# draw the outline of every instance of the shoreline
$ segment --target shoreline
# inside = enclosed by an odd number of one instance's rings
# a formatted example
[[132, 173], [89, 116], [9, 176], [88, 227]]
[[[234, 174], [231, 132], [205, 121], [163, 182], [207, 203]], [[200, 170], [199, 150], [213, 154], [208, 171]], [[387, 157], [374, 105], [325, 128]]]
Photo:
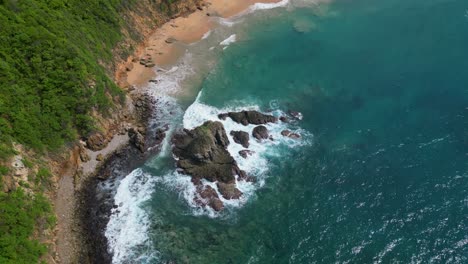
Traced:
[[[246, 11], [252, 6], [257, 3], [272, 4], [281, 2], [281, 0], [207, 0], [200, 8], [187, 16], [180, 16], [169, 21], [158, 28], [150, 35], [146, 41], [139, 46], [134, 55], [129, 57], [126, 62], [121, 63], [118, 67], [115, 75], [117, 82], [127, 87], [139, 88], [145, 85], [153, 78], [157, 75], [153, 67], [159, 67], [163, 68], [172, 66], [182, 57], [185, 52], [186, 46], [197, 42], [201, 40], [212, 30], [217, 26], [216, 19], [228, 19], [236, 17]], [[151, 61], [147, 64], [142, 64], [142, 59]]]
[[[73, 148], [68, 159], [60, 168], [60, 177], [54, 201], [54, 207], [58, 219], [55, 231], [55, 255], [50, 263], [72, 263], [78, 261], [82, 263], [93, 263], [95, 259], [102, 263], [111, 263], [112, 257], [107, 249], [107, 241], [104, 233], [112, 205], [113, 197], [110, 193], [101, 201], [95, 199], [98, 194], [97, 186], [103, 181], [101, 175], [106, 175], [111, 178], [117, 179], [125, 176], [151, 156], [156, 154], [158, 150], [154, 128], [150, 129], [149, 124], [151, 108], [156, 106], [154, 101], [150, 107], [146, 106], [142, 111], [146, 113], [146, 120], [135, 121], [124, 118], [113, 118], [120, 128], [111, 128], [106, 135], [111, 137], [104, 149], [93, 151], [83, 147], [82, 142]], [[256, 3], [278, 3], [280, 0], [266, 0], [262, 1], [248, 0], [235, 1], [225, 0], [209, 0], [192, 13], [172, 19], [156, 29], [139, 47], [133, 56], [128, 57], [127, 61], [119, 64], [115, 73], [115, 80], [122, 88], [127, 89], [127, 96], [131, 103], [118, 111], [125, 116], [135, 114], [134, 103], [139, 96], [145, 96], [145, 87], [151, 79], [157, 75], [155, 69], [141, 64], [139, 59], [149, 54], [158, 67], [167, 67], [173, 65], [183, 56], [187, 45], [201, 41], [208, 32], [216, 27], [215, 18], [230, 18], [240, 14]], [[144, 131], [144, 141], [152, 147], [150, 151], [140, 151], [127, 132], [131, 127]], [[114, 166], [121, 168], [118, 174], [113, 173]], [[83, 156], [87, 157], [84, 162]], [[130, 98], [134, 97], [135, 101]]]

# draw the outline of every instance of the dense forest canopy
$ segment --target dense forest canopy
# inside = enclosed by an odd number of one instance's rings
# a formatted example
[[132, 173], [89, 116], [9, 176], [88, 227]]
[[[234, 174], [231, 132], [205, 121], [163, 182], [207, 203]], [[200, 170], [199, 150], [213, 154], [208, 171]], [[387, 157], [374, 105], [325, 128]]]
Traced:
[[[4, 0], [0, 6], [0, 136], [3, 152], [7, 151], [11, 139], [39, 150], [46, 148], [54, 149], [60, 146], [66, 141], [75, 138], [77, 134], [83, 135], [93, 130], [93, 122], [89, 115], [90, 109], [95, 108], [102, 113], [106, 112], [112, 104], [111, 98], [122, 93], [105, 74], [103, 67], [98, 64], [99, 59], [110, 62], [112, 47], [121, 39], [119, 13], [122, 1], [84, 1], [70, 0], [12, 1]], [[5, 156], [7, 152], [0, 155]]]

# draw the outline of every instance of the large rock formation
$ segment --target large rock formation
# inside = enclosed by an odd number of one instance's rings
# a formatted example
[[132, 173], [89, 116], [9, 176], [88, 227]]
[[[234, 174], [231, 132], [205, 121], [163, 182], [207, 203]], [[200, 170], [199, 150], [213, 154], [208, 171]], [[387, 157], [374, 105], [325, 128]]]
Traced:
[[228, 117], [229, 117], [234, 121], [241, 124], [245, 125], [252, 124], [259, 125], [268, 123], [273, 122], [277, 122], [278, 120], [277, 118], [271, 115], [264, 114], [257, 111], [243, 111], [239, 112], [230, 112], [217, 115], [220, 119], [224, 120]]
[[218, 181], [225, 183], [234, 183], [236, 174], [241, 176], [246, 174], [239, 169], [235, 161], [226, 148], [230, 144], [224, 128], [220, 122], [207, 121], [203, 125], [191, 130], [185, 130], [181, 133], [175, 134], [172, 140], [173, 144], [173, 152], [179, 159], [177, 163], [178, 167], [185, 173], [196, 179], [206, 179], [213, 182]]
[[243, 193], [236, 188], [235, 179], [235, 175], [239, 175], [240, 178], [246, 179], [247, 177], [244, 171], [240, 170], [235, 160], [226, 149], [230, 142], [229, 141], [222, 123], [218, 122], [207, 121], [202, 125], [192, 130], [185, 129], [181, 132], [175, 134], [172, 140], [173, 146], [173, 154], [178, 157], [177, 165], [184, 173], [192, 176], [192, 181], [197, 187], [198, 197], [194, 200], [199, 204], [205, 206], [207, 205], [218, 211], [224, 208], [217, 194], [211, 187], [203, 186], [200, 179], [205, 179], [212, 182], [217, 182], [218, 189], [225, 199], [238, 199]]

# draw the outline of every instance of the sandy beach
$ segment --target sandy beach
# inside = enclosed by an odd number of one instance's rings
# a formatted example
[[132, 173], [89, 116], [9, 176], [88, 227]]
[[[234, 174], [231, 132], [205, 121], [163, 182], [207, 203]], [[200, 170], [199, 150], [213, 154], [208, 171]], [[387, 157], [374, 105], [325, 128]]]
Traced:
[[126, 63], [121, 64], [115, 78], [120, 79], [125, 78], [127, 85], [138, 87], [145, 84], [155, 76], [155, 70], [151, 67], [146, 67], [140, 63], [140, 58], [151, 58], [151, 60], [157, 67], [165, 67], [173, 64], [183, 55], [185, 50], [184, 45], [190, 44], [201, 40], [205, 34], [215, 27], [214, 17], [230, 18], [239, 14], [246, 10], [252, 5], [256, 3], [272, 3], [281, 2], [278, 0], [264, 0], [260, 1], [248, 0], [208, 0], [203, 7], [185, 17], [179, 17], [170, 21], [159, 28], [148, 38], [146, 42], [141, 44], [134, 56], [129, 58]]

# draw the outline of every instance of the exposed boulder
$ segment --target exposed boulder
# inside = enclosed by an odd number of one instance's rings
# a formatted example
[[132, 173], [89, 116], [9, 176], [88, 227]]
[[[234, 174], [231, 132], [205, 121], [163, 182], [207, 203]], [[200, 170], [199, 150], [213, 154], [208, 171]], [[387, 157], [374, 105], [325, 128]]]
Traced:
[[195, 198], [195, 202], [202, 206], [208, 206], [212, 207], [215, 211], [220, 211], [224, 209], [224, 206], [222, 202], [219, 198], [218, 194], [215, 189], [208, 185], [204, 186], [201, 185], [197, 186], [197, 191], [199, 198], [197, 197]]
[[108, 140], [104, 134], [97, 132], [88, 137], [86, 140], [86, 147], [91, 150], [96, 151], [102, 150], [103, 149], [107, 146], [108, 142]]
[[104, 159], [104, 158], [103, 154], [99, 153], [96, 157], [96, 160], [99, 161], [103, 161]]
[[235, 161], [226, 148], [230, 144], [223, 126], [220, 122], [207, 121], [202, 125], [192, 130], [183, 129], [184, 132], [176, 133], [172, 139], [174, 155], [178, 157], [177, 165], [183, 172], [195, 178], [199, 179], [203, 178], [213, 182], [217, 181], [225, 183], [234, 183], [235, 179], [235, 174], [239, 174], [241, 171], [238, 167]]
[[296, 139], [300, 139], [301, 138], [300, 134], [295, 133], [291, 133], [289, 136], [289, 138]]
[[132, 127], [128, 130], [129, 140], [130, 138], [130, 143], [136, 147], [139, 151], [143, 153], [145, 150], [145, 139], [143, 135], [137, 130]]
[[257, 139], [260, 140], [264, 139], [268, 139], [269, 137], [268, 129], [265, 126], [261, 125], [256, 127], [255, 127], [252, 132], [252, 136]]
[[235, 187], [237, 186], [233, 183], [228, 184], [220, 182], [218, 182], [217, 185], [219, 191], [224, 198], [228, 200], [233, 199], [238, 199], [242, 196], [242, 192]]
[[242, 150], [240, 151], [239, 152], [240, 156], [244, 158], [245, 159], [249, 156], [253, 155], [256, 152], [249, 150]]
[[164, 128], [158, 128], [155, 133], [156, 141], [157, 144], [159, 144], [163, 141], [166, 136], [166, 132], [168, 129], [167, 130], [164, 126]]
[[297, 139], [301, 138], [300, 134], [292, 132], [289, 130], [283, 130], [281, 133], [282, 136], [288, 137], [293, 139]]
[[231, 131], [230, 134], [233, 138], [234, 142], [241, 145], [245, 148], [248, 148], [249, 146], [249, 140], [250, 138], [248, 133], [243, 131]]
[[289, 121], [289, 120], [286, 116], [282, 116], [278, 119], [284, 123], [288, 123]]
[[220, 114], [217, 117], [225, 121], [226, 117], [229, 117], [234, 121], [241, 124], [246, 125], [251, 124], [258, 125], [277, 122], [278, 120], [277, 118], [271, 115], [264, 114], [257, 111], [242, 111], [240, 112], [231, 112]]
[[303, 117], [302, 113], [295, 111], [290, 110], [289, 113], [292, 117], [296, 119], [301, 120], [303, 119]]
[[83, 162], [87, 162], [91, 159], [83, 145], [80, 145], [78, 150], [79, 152], [80, 160]]

